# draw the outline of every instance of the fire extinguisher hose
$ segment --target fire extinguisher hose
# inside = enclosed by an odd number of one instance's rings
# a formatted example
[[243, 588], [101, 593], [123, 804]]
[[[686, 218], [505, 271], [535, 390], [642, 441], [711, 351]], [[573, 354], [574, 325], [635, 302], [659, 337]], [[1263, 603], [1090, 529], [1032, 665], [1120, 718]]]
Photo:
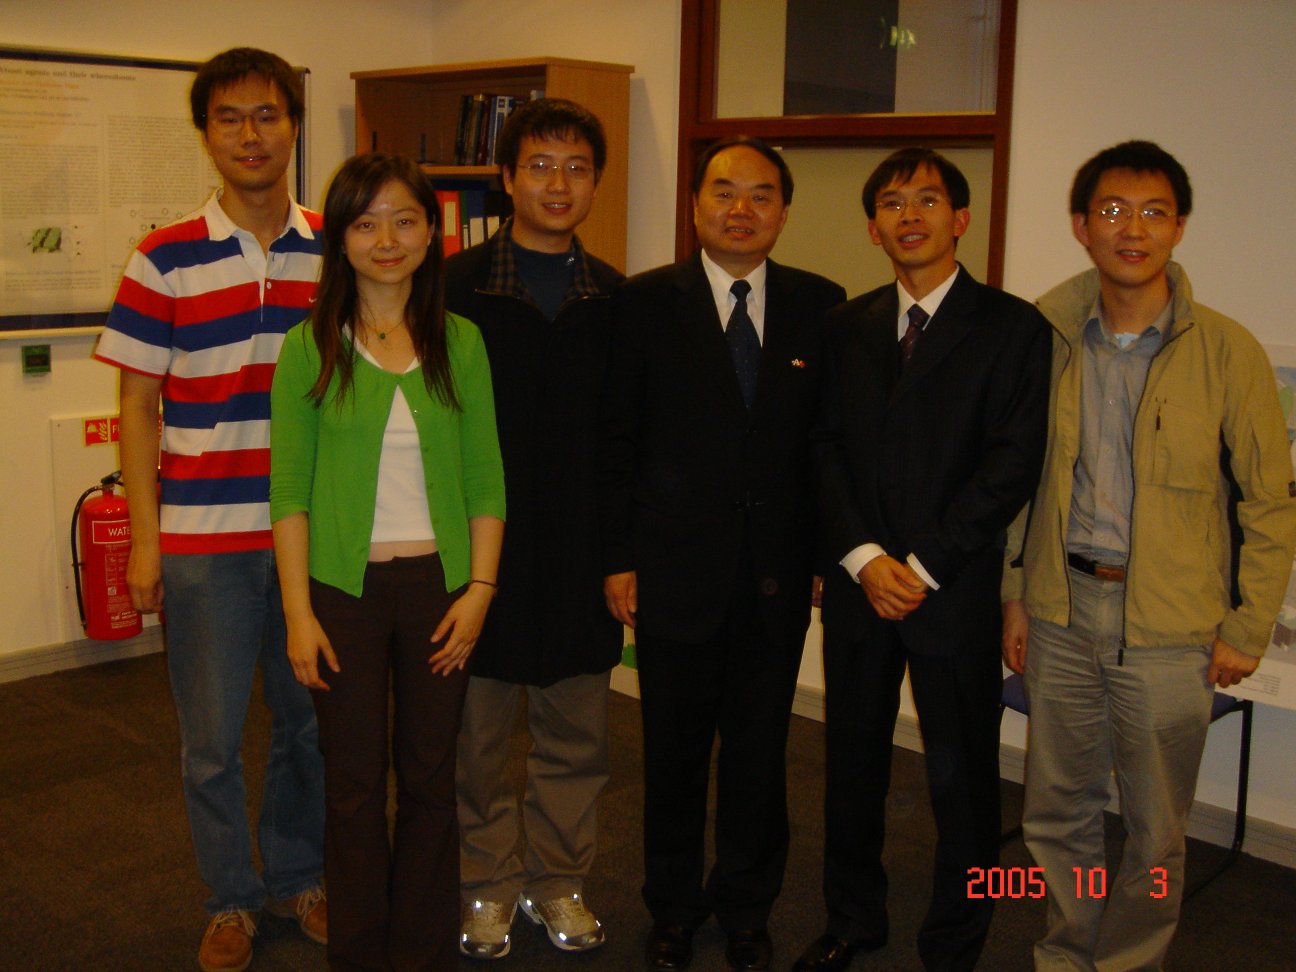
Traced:
[[77, 605], [82, 629], [86, 627], [87, 621], [84, 604], [81, 582], [81, 569], [84, 565], [81, 559], [78, 542], [78, 530], [80, 510], [86, 499], [96, 492], [104, 492], [121, 481], [121, 469], [101, 478], [100, 483], [85, 490], [76, 502], [71, 520], [70, 538], [72, 557], [72, 566]]

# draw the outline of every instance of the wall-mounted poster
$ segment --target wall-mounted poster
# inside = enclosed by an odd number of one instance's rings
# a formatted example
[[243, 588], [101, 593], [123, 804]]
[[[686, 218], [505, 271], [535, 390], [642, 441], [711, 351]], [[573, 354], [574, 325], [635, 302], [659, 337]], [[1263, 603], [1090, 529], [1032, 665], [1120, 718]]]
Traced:
[[[219, 181], [190, 117], [188, 92], [199, 63], [0, 48], [0, 331], [30, 337], [33, 332], [102, 326], [132, 247], [149, 232], [199, 208]], [[304, 127], [289, 177], [302, 199]]]

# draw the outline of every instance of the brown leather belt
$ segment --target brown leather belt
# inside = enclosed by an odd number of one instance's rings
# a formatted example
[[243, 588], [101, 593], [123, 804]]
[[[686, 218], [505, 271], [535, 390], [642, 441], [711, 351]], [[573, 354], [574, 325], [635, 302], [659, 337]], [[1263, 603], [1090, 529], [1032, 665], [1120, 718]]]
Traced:
[[1124, 582], [1126, 575], [1125, 566], [1105, 565], [1083, 557], [1077, 554], [1068, 552], [1067, 561], [1069, 566], [1089, 575], [1105, 581], [1118, 582]]

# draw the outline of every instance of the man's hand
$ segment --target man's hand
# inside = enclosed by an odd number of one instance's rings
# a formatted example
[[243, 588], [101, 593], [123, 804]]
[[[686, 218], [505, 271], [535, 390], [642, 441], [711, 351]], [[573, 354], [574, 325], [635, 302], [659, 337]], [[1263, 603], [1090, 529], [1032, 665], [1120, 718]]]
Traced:
[[632, 629], [635, 627], [637, 610], [637, 576], [634, 570], [606, 576], [604, 582], [604, 591], [606, 604], [612, 616], [624, 625]]
[[858, 579], [873, 608], [880, 617], [890, 620], [901, 620], [919, 606], [925, 598], [927, 587], [920, 577], [907, 565], [884, 554], [869, 561], [859, 572]]
[[126, 579], [133, 605], [140, 613], [154, 613], [163, 610], [163, 585], [161, 572], [160, 555], [156, 547], [142, 543], [132, 548], [129, 554]]
[[1001, 650], [1004, 663], [1010, 670], [1019, 675], [1024, 674], [1028, 642], [1029, 616], [1021, 599], [1013, 599], [1002, 603], [1002, 612], [1003, 616]]
[[1246, 654], [1216, 637], [1212, 647], [1212, 659], [1208, 671], [1208, 682], [1224, 689], [1237, 684], [1247, 677], [1254, 673], [1260, 662], [1259, 657]]

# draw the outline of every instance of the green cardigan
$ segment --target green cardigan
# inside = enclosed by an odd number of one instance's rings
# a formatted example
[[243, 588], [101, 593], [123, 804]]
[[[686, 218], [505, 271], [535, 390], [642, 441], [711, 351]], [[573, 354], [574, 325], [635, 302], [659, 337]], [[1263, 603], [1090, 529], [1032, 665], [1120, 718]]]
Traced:
[[319, 408], [307, 396], [321, 369], [309, 318], [291, 329], [285, 337], [272, 383], [270, 516], [272, 523], [300, 511], [309, 514], [309, 573], [314, 578], [357, 597], [361, 595], [372, 531], [383, 437], [398, 384], [411, 408], [419, 434], [431, 519], [449, 591], [470, 580], [469, 518], [481, 516], [505, 517], [504, 477], [497, 437], [490, 369], [478, 327], [463, 318], [447, 314], [447, 339], [451, 368], [462, 412], [452, 411], [428, 391], [421, 368], [399, 375], [382, 370], [355, 354], [353, 385], [340, 408], [337, 404], [338, 379], [336, 373]]

